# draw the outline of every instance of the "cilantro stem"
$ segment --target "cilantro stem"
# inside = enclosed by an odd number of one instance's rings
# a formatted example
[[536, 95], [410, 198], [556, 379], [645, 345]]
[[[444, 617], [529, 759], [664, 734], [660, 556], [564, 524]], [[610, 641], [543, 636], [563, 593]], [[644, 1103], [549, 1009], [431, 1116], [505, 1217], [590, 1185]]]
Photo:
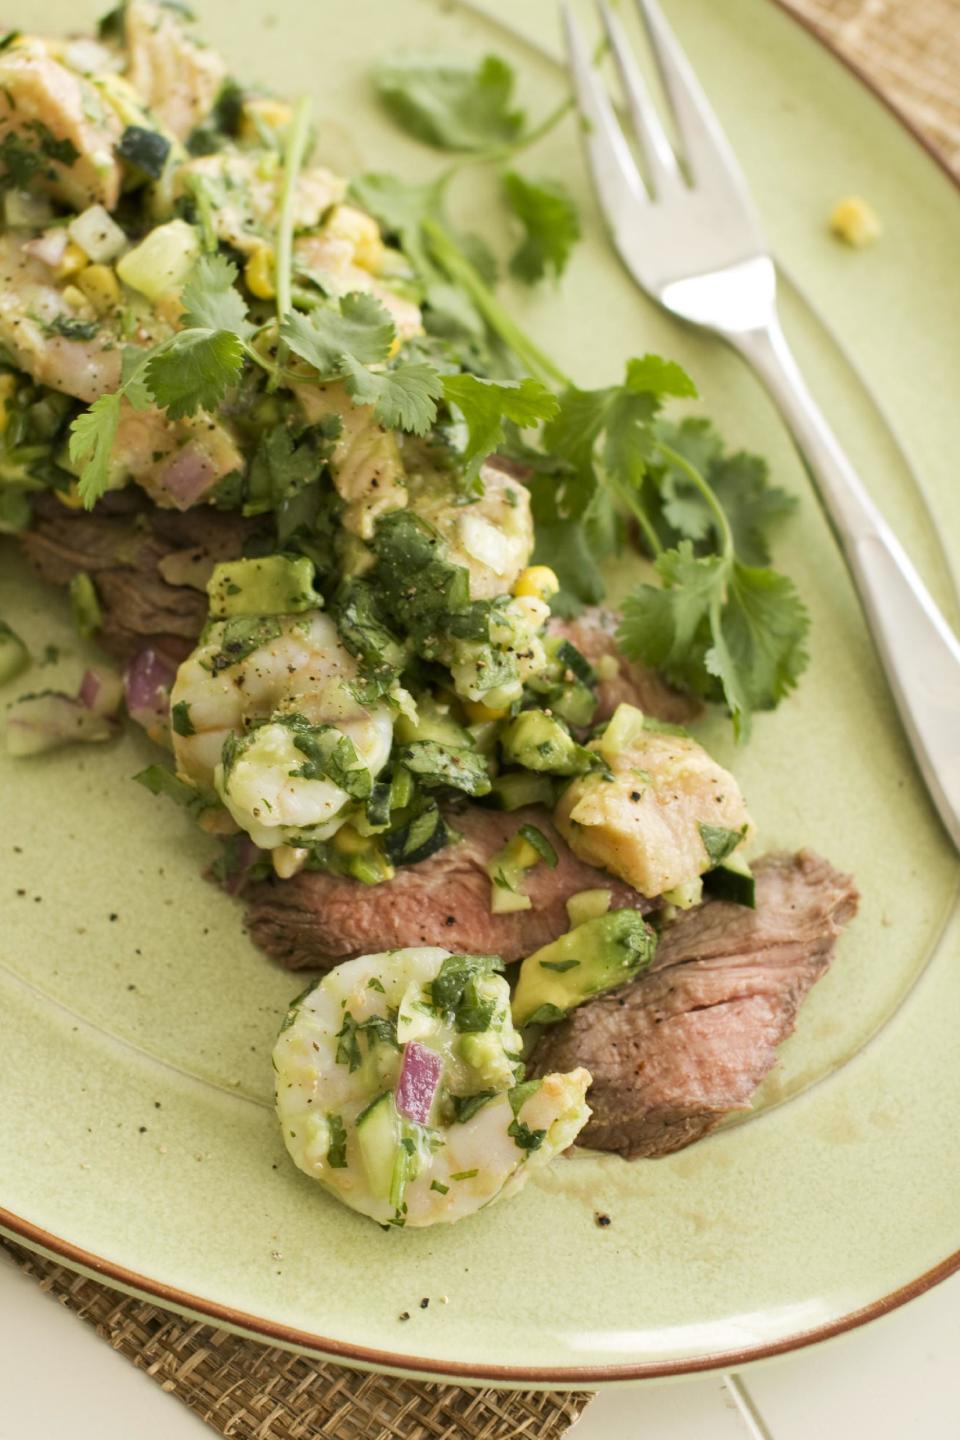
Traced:
[[656, 441], [655, 446], [669, 463], [680, 470], [701, 494], [715, 517], [718, 531], [722, 544], [722, 552], [725, 559], [730, 560], [734, 557], [735, 546], [732, 532], [725, 512], [712, 488], [696, 468], [683, 456], [663, 441]]
[[437, 221], [429, 217], [422, 220], [422, 228], [434, 258], [450, 279], [459, 284], [472, 300], [488, 325], [514, 353], [530, 372], [566, 388], [572, 388], [572, 383], [516, 324], [450, 235]]
[[574, 107], [573, 95], [566, 97], [562, 102], [546, 115], [540, 123], [516, 141], [463, 157], [453, 162], [440, 174], [438, 183], [444, 185], [466, 167], [507, 161], [535, 144], [559, 124]]
[[618, 485], [610, 476], [606, 474], [606, 484], [627, 508], [636, 520], [649, 549], [654, 558], [662, 553], [663, 547], [659, 538], [640, 501], [627, 487]]
[[[292, 257], [297, 185], [303, 164], [308, 136], [312, 101], [304, 95], [297, 103], [286, 141], [284, 157], [284, 176], [276, 243], [276, 306], [278, 322], [282, 320], [292, 306]], [[281, 339], [278, 346], [278, 364], [282, 365], [286, 347]]]

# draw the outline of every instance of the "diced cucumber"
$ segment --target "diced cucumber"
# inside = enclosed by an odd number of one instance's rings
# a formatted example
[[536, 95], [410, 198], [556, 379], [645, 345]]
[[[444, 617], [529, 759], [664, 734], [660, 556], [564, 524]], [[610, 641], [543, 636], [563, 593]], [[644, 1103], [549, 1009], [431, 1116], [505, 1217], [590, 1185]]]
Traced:
[[472, 738], [469, 732], [452, 717], [449, 712], [430, 699], [418, 702], [418, 712], [416, 721], [405, 715], [398, 716], [395, 726], [395, 738], [400, 743], [432, 741], [446, 748], [472, 748]]
[[662, 898], [665, 903], [671, 905], [680, 910], [687, 910], [700, 903], [703, 891], [703, 882], [702, 877], [698, 876], [662, 893]]
[[530, 805], [541, 804], [551, 808], [553, 804], [553, 786], [551, 780], [545, 775], [519, 771], [502, 773], [493, 779], [491, 786], [491, 799], [500, 810], [511, 811]]
[[200, 255], [200, 239], [196, 229], [182, 220], [177, 219], [155, 227], [140, 244], [123, 256], [116, 264], [117, 274], [124, 283], [143, 294], [152, 301], [183, 284]]
[[633, 744], [642, 738], [645, 728], [645, 718], [642, 711], [636, 707], [622, 702], [614, 713], [600, 741], [600, 751], [607, 760], [612, 762], [623, 752], [630, 749]]
[[703, 876], [704, 888], [710, 896], [725, 900], [750, 908], [755, 908], [755, 880], [749, 863], [738, 851], [734, 851], [718, 866]]
[[4, 684], [22, 672], [30, 664], [30, 656], [25, 644], [5, 622], [0, 621], [0, 684]]
[[110, 262], [120, 254], [127, 244], [127, 236], [102, 205], [96, 204], [87, 209], [69, 223], [68, 232], [74, 241], [93, 262], [100, 264]]
[[392, 1092], [388, 1091], [376, 1098], [358, 1117], [356, 1123], [357, 1138], [364, 1168], [372, 1194], [377, 1198], [386, 1199], [391, 1196], [398, 1153], [403, 1154], [400, 1145], [400, 1119], [397, 1113]]

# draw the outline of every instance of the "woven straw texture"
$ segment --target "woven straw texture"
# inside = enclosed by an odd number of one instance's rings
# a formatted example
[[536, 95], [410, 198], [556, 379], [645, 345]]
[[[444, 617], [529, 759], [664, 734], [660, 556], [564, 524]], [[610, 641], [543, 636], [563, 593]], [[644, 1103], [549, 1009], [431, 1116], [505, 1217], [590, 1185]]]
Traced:
[[[309, 1360], [168, 1314], [150, 1303], [125, 1296], [9, 1243], [1, 1242], [27, 1274], [166, 1390], [175, 1394], [219, 1434], [241, 1440], [523, 1440], [558, 1440], [581, 1415], [590, 1395], [474, 1390], [358, 1372]], [[874, 81], [951, 166], [960, 173], [960, 0], [785, 0], [789, 7], [808, 20]]]
[[850, 59], [903, 114], [956, 173], [960, 173], [960, 0], [786, 0], [787, 6], [812, 23], [832, 45]]
[[169, 1392], [175, 1393], [218, 1433], [242, 1440], [424, 1440], [558, 1440], [579, 1415], [591, 1396], [475, 1390], [354, 1371], [309, 1360], [171, 1315], [150, 1303], [125, 1296], [3, 1240], [11, 1256], [47, 1292], [96, 1329], [97, 1333]]

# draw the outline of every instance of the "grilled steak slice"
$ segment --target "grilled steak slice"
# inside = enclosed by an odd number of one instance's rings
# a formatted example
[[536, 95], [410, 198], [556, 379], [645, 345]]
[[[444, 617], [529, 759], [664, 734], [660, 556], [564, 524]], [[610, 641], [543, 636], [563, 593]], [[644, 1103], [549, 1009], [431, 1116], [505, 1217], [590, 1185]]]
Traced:
[[43, 579], [64, 586], [80, 571], [88, 572], [94, 580], [103, 613], [103, 626], [98, 638], [104, 649], [120, 661], [128, 660], [147, 642], [175, 667], [192, 649], [205, 622], [208, 604], [203, 585], [216, 562], [238, 556], [258, 525], [236, 514], [203, 507], [183, 512], [161, 510], [138, 497], [121, 493], [91, 513], [68, 509], [52, 496], [37, 500], [32, 528], [21, 537], [24, 552]]
[[613, 659], [619, 668], [610, 678], [598, 678], [598, 707], [594, 717], [594, 724], [608, 719], [620, 703], [629, 703], [657, 719], [683, 725], [700, 713], [702, 707], [697, 700], [674, 689], [656, 672], [638, 663], [629, 661], [620, 654], [616, 641], [618, 615], [600, 607], [588, 607], [578, 618], [570, 620], [556, 617], [549, 621], [547, 632], [567, 638], [594, 667]]
[[[454, 952], [494, 953], [511, 963], [554, 939], [570, 927], [564, 901], [571, 895], [590, 888], [609, 888], [613, 893], [613, 906], [650, 910], [650, 902], [626, 885], [576, 859], [543, 812], [530, 807], [507, 814], [474, 807], [449, 815], [450, 824], [464, 837], [420, 863], [399, 869], [392, 881], [368, 887], [352, 879], [304, 871], [289, 880], [257, 882], [246, 891], [248, 932], [258, 945], [289, 968], [325, 968], [356, 955], [405, 946], [442, 945]], [[541, 863], [527, 873], [526, 888], [532, 902], [531, 910], [495, 915], [490, 912], [491, 887], [485, 864], [525, 823], [535, 824], [552, 841], [559, 858], [555, 869]]]
[[582, 1005], [569, 1018], [544, 1033], [533, 1060], [539, 1074], [586, 1065], [594, 1079], [587, 1098], [594, 1114], [580, 1138], [584, 1145], [629, 1156], [661, 1156], [689, 1145], [713, 1129], [729, 1111], [748, 1108], [754, 1091], [776, 1062], [776, 1047], [792, 1032], [799, 1004], [830, 963], [838, 934], [857, 911], [858, 895], [854, 882], [809, 850], [793, 855], [770, 855], [756, 865], [757, 905], [755, 912], [726, 902], [709, 901], [685, 913], [664, 931], [651, 970], [635, 983]]

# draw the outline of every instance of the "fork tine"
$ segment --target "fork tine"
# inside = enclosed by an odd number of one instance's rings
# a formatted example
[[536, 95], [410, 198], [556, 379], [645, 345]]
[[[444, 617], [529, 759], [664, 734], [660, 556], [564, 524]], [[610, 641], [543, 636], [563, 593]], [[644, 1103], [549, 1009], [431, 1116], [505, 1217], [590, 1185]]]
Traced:
[[618, 69], [635, 130], [642, 145], [655, 195], [662, 194], [670, 188], [684, 183], [671, 143], [663, 126], [645, 80], [637, 64], [625, 33], [617, 17], [613, 15], [606, 0], [596, 0]]
[[593, 181], [601, 204], [615, 232], [620, 224], [626, 224], [635, 219], [637, 205], [645, 203], [647, 198], [642, 179], [602, 84], [594, 71], [590, 54], [568, 3], [563, 0], [561, 10], [573, 86], [581, 116], [587, 122], [584, 136]]
[[752, 205], [740, 166], [686, 57], [671, 30], [656, 0], [636, 0], [664, 86], [670, 101], [694, 183], [704, 182], [720, 170], [739, 193], [739, 199], [752, 210]]

